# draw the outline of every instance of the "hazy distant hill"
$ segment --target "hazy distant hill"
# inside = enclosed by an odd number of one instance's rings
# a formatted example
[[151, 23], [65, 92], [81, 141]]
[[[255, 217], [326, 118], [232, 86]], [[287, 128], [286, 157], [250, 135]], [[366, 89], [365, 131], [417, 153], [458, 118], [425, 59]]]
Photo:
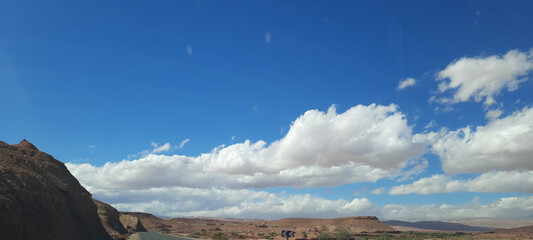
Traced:
[[493, 228], [471, 226], [457, 223], [453, 223], [437, 221], [429, 221], [411, 222], [395, 220], [391, 220], [382, 222], [390, 226], [398, 226], [414, 228], [433, 230], [446, 231], [453, 231], [476, 232], [482, 232], [486, 231], [493, 230]]
[[39, 239], [70, 240], [74, 239], [81, 240], [107, 240], [111, 238], [104, 228], [97, 214], [97, 209], [88, 191], [82, 187], [76, 179], [67, 169], [64, 164], [45, 153], [40, 151], [32, 144], [24, 140], [18, 144], [12, 145], [0, 141], [0, 235], [1, 240], [22, 239], [26, 240]]
[[533, 234], [533, 226], [527, 226], [523, 227], [508, 229], [503, 229], [495, 230], [494, 233], [501, 234], [525, 234], [529, 236], [529, 235]]
[[525, 220], [503, 219], [480, 218], [479, 218], [471, 218], [467, 219], [463, 219], [451, 220], [445, 222], [456, 223], [472, 226], [492, 228], [504, 228], [506, 229], [524, 227], [533, 225], [533, 220]]

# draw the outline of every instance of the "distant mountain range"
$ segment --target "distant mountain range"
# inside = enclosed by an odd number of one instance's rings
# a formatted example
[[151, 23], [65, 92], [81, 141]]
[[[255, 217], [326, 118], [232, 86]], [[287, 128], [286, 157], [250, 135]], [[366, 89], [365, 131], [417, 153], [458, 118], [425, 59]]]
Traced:
[[479, 227], [471, 226], [457, 223], [453, 223], [438, 221], [427, 221], [411, 222], [395, 220], [391, 220], [382, 222], [390, 226], [398, 226], [423, 229], [429, 230], [448, 231], [478, 232], [483, 232], [492, 230], [495, 228]]
[[468, 218], [451, 220], [447, 220], [446, 222], [453, 223], [457, 223], [470, 226], [483, 227], [498, 229], [507, 229], [523, 227], [528, 226], [533, 226], [533, 220], [526, 220], [532, 218], [530, 217], [528, 218], [524, 218], [520, 220], [514, 219], [502, 219], [480, 218]]

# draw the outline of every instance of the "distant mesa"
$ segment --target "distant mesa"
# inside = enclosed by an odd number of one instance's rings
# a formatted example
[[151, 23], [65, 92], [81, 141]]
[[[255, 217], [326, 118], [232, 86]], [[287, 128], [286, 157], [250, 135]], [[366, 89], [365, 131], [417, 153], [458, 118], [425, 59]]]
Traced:
[[77, 180], [67, 169], [64, 164], [45, 153], [40, 151], [32, 144], [25, 139], [18, 144], [10, 145], [0, 140], [0, 229], [1, 239], [19, 239], [30, 240], [35, 239], [76, 240], [112, 240], [111, 236], [106, 232], [97, 214], [97, 209], [91, 198], [91, 194], [79, 184]]

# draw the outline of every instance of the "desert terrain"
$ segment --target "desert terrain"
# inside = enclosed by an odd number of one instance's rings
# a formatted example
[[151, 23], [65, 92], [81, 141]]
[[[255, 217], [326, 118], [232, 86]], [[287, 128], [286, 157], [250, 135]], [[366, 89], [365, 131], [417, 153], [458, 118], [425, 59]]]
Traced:
[[[139, 218], [148, 231], [155, 231], [177, 236], [204, 239], [276, 239], [280, 240], [285, 239], [281, 234], [281, 230], [290, 230], [295, 232], [294, 239], [533, 239], [533, 226], [517, 228], [501, 229], [496, 229], [488, 231], [447, 231], [398, 226], [388, 226], [375, 217], [366, 216], [360, 217], [349, 217], [329, 219], [297, 218], [292, 218], [268, 221], [251, 219], [228, 219], [206, 218], [176, 218], [164, 219], [145, 213], [122, 212], [121, 215], [127, 215]], [[523, 224], [528, 221], [516, 221], [515, 224]]]
[[207, 218], [198, 217], [166, 218], [157, 217], [149, 213], [129, 212], [120, 212], [112, 206], [104, 202], [93, 199], [90, 193], [80, 185], [76, 178], [70, 173], [63, 163], [41, 151], [28, 141], [24, 140], [18, 144], [10, 145], [0, 141], [0, 209], [3, 213], [0, 217], [0, 239], [55, 239], [59, 240], [82, 239], [142, 239], [156, 237], [169, 238], [158, 234], [145, 234], [140, 232], [158, 232], [173, 236], [198, 239], [262, 239], [281, 240], [286, 238], [281, 235], [282, 230], [290, 230], [295, 232], [293, 239], [435, 239], [533, 239], [533, 222], [524, 220], [482, 219], [455, 220], [447, 222], [418, 222], [388, 221], [388, 225], [373, 216], [357, 216], [328, 219], [306, 218], [290, 218], [275, 220]]

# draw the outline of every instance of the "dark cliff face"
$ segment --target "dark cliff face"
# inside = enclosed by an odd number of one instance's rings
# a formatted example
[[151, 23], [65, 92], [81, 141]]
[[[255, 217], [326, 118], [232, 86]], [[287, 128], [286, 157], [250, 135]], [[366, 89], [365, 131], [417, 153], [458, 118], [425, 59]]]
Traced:
[[63, 163], [55, 159], [51, 156], [39, 150], [32, 144], [24, 140], [20, 143], [12, 146], [0, 140], [0, 231], [3, 239], [43, 239], [68, 240], [74, 239], [85, 240], [106, 240], [111, 238], [102, 225], [98, 216], [96, 207], [92, 200], [90, 193], [80, 185], [76, 178], [72, 176]]

